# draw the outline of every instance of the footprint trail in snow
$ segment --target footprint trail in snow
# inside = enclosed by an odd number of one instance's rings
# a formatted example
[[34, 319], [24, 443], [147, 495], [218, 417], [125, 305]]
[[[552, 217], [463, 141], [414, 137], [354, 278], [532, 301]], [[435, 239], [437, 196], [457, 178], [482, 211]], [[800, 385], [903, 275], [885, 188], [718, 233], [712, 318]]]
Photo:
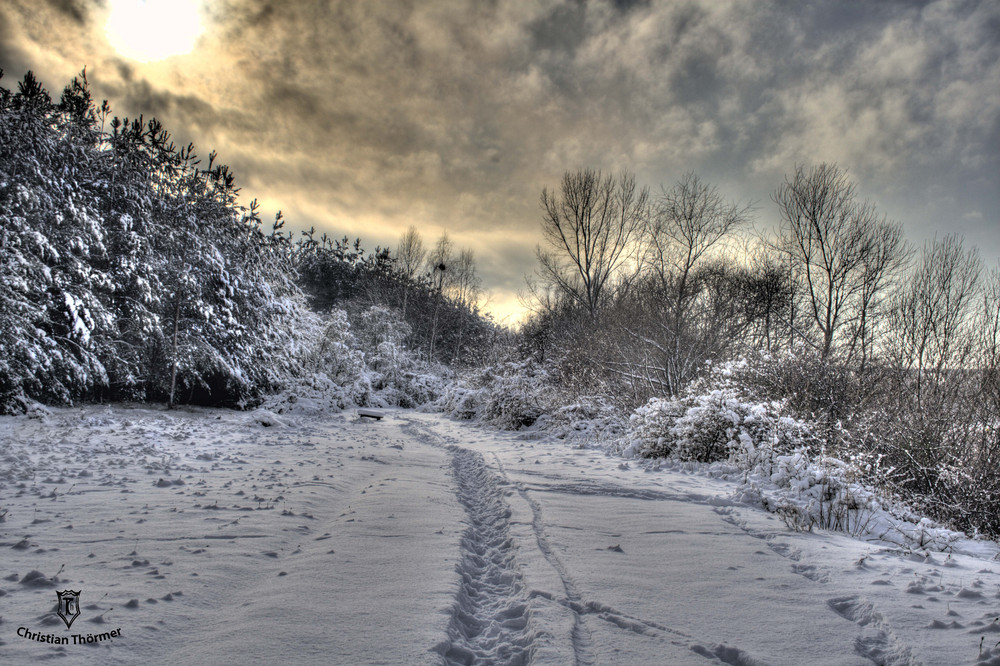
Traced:
[[[61, 663], [177, 663], [237, 661], [278, 663], [549, 664], [658, 663], [686, 664], [972, 664], [1000, 666], [1000, 562], [995, 545], [948, 554], [910, 551], [832, 533], [791, 533], [778, 518], [735, 501], [735, 484], [681, 471], [647, 470], [594, 451], [482, 429], [434, 415], [390, 410], [381, 422], [365, 422], [350, 414], [281, 416], [263, 413], [87, 407], [54, 411], [46, 420], [0, 417], [0, 659], [16, 664], [57, 657]], [[17, 635], [21, 627], [53, 636], [121, 631], [119, 636], [87, 646], [45, 644]], [[56, 614], [55, 591], [81, 589], [81, 614], [70, 631]]]

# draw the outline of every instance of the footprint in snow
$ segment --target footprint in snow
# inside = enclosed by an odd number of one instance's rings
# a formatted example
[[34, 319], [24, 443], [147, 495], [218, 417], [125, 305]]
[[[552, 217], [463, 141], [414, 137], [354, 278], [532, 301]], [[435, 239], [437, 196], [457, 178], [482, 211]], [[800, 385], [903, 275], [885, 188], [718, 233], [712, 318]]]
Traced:
[[55, 587], [56, 583], [37, 570], [33, 570], [20, 579], [20, 584], [30, 587]]
[[934, 620], [926, 627], [929, 629], [961, 629], [965, 626], [955, 621], [951, 621], [950, 623], [939, 620]]

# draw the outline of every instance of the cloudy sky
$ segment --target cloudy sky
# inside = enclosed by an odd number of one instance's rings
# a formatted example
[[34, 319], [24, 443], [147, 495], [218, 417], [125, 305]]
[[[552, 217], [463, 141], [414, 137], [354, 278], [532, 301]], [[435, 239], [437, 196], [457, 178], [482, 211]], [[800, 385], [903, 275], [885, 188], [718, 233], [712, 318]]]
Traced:
[[[498, 316], [515, 312], [524, 274], [532, 271], [539, 230], [541, 188], [557, 186], [564, 171], [585, 167], [614, 171], [626, 167], [655, 192], [693, 170], [730, 198], [756, 201], [759, 226], [773, 225], [777, 212], [769, 196], [796, 164], [837, 163], [849, 170], [863, 192], [919, 242], [936, 234], [960, 232], [993, 264], [1000, 255], [1000, 4], [994, 0], [673, 0], [664, 2], [633, 0], [379, 0], [0, 0], [0, 85], [10, 88], [30, 68], [55, 96], [85, 65], [96, 100], [107, 98], [116, 114], [157, 116], [180, 143], [194, 142], [202, 156], [214, 149], [234, 169], [245, 198], [257, 197], [269, 216], [281, 208], [292, 226], [361, 238], [366, 247], [393, 245], [408, 225], [415, 224], [429, 243], [446, 230], [458, 246], [472, 247]], [[134, 5], [162, 13], [143, 17]]]

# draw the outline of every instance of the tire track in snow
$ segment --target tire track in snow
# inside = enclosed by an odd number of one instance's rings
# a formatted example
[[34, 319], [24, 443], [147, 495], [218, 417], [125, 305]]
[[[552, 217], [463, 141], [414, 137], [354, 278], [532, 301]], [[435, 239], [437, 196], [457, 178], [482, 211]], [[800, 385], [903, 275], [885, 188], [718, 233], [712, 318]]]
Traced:
[[[539, 548], [562, 580], [567, 598], [557, 599], [549, 594], [537, 591], [531, 594], [558, 602], [573, 612], [576, 620], [572, 644], [577, 651], [576, 664], [592, 664], [598, 662], [591, 645], [590, 632], [586, 625], [586, 616], [592, 616], [626, 631], [667, 641], [672, 645], [685, 648], [703, 657], [736, 666], [757, 666], [761, 663], [742, 650], [722, 644], [708, 643], [709, 648], [700, 643], [691, 635], [668, 626], [632, 615], [593, 600], [585, 601], [577, 591], [568, 571], [550, 546], [545, 533], [540, 503], [530, 497], [529, 492], [559, 492], [568, 494], [609, 496], [650, 501], [675, 501], [718, 506], [719, 499], [700, 495], [629, 488], [608, 483], [600, 484], [588, 480], [548, 486], [541, 486], [510, 482], [532, 509], [534, 529]], [[493, 454], [497, 465], [505, 479], [509, 479], [498, 455]], [[551, 477], [554, 481], [560, 477]]]
[[552, 548], [544, 531], [544, 524], [539, 503], [530, 496], [523, 484], [511, 482], [499, 457], [494, 452], [493, 457], [498, 468], [505, 481], [516, 490], [532, 510], [532, 527], [539, 550], [558, 575], [561, 580], [565, 595], [565, 603], [543, 593], [536, 592], [534, 596], [541, 596], [561, 603], [573, 612], [574, 621], [571, 636], [571, 641], [577, 666], [588, 666], [596, 663], [596, 658], [593, 653], [591, 633], [586, 624], [585, 616], [588, 612], [566, 568]]
[[[445, 657], [445, 664], [504, 663], [522, 664], [530, 662], [534, 644], [545, 631], [524, 628], [521, 640], [506, 639], [503, 644], [509, 647], [516, 641], [524, 650], [511, 650], [509, 657], [499, 657], [489, 653], [496, 641], [489, 637], [482, 643], [473, 634], [482, 629], [487, 607], [503, 606], [503, 600], [520, 611], [522, 605], [529, 624], [531, 619], [528, 604], [534, 599], [541, 598], [565, 607], [573, 614], [574, 622], [570, 637], [576, 666], [598, 664], [600, 660], [586, 618], [593, 617], [626, 631], [663, 640], [713, 661], [738, 666], [759, 666], [760, 662], [740, 649], [710, 642], [703, 644], [684, 632], [628, 614], [598, 602], [583, 599], [567, 569], [552, 547], [545, 530], [541, 505], [528, 492], [562, 492], [571, 494], [616, 496], [630, 499], [683, 501], [718, 506], [718, 500], [697, 495], [668, 493], [629, 488], [612, 484], [595, 484], [588, 481], [547, 486], [535, 486], [512, 481], [498, 455], [492, 452], [500, 477], [492, 473], [479, 453], [458, 446], [456, 439], [436, 432], [425, 424], [408, 419], [403, 428], [428, 445], [446, 447], [453, 455], [453, 465], [459, 488], [458, 497], [469, 515], [471, 524], [462, 540], [462, 563], [458, 566], [463, 580], [448, 631], [451, 642], [434, 649]], [[552, 593], [536, 590], [526, 594], [519, 571], [513, 566], [514, 556], [510, 555], [511, 570], [517, 581], [517, 593], [496, 595], [495, 585], [478, 586], [476, 580], [491, 577], [466, 566], [466, 555], [479, 549], [472, 544], [483, 543], [483, 534], [476, 534], [474, 516], [485, 503], [503, 506], [502, 529], [506, 543], [502, 550], [512, 549], [509, 529], [510, 508], [503, 499], [501, 485], [515, 489], [532, 511], [532, 529], [540, 552], [560, 578], [565, 596], [561, 598]], [[474, 607], [479, 610], [471, 613], [466, 609]]]
[[654, 501], [680, 501], [713, 506], [724, 505], [733, 505], [732, 501], [721, 499], [717, 497], [694, 493], [674, 492], [624, 486], [607, 482], [599, 482], [589, 479], [568, 481], [550, 474], [543, 474], [529, 470], [519, 470], [520, 474], [540, 476], [551, 483], [537, 481], [523, 484], [525, 488], [534, 492], [546, 492], [585, 496], [597, 496]]
[[759, 666], [763, 663], [739, 648], [708, 642], [707, 647], [685, 632], [626, 613], [596, 601], [582, 599], [567, 569], [552, 548], [545, 533], [541, 506], [528, 492], [558, 492], [583, 495], [601, 495], [643, 500], [688, 502], [715, 506], [715, 500], [701, 496], [628, 488], [611, 484], [596, 484], [590, 481], [562, 483], [557, 486], [535, 486], [511, 481], [498, 455], [493, 453], [494, 460], [504, 480], [515, 488], [533, 512], [532, 526], [539, 549], [563, 582], [565, 597], [561, 599], [543, 591], [533, 591], [530, 596], [544, 598], [564, 606], [574, 614], [574, 625], [571, 638], [577, 666], [599, 663], [587, 621], [587, 617], [594, 617], [625, 631], [666, 641], [710, 660], [734, 666]]
[[468, 526], [461, 539], [461, 558], [458, 568], [461, 580], [448, 631], [450, 642], [437, 647], [446, 664], [470, 664], [487, 663], [526, 664], [531, 660], [537, 635], [531, 626], [531, 615], [509, 528], [510, 509], [504, 500], [496, 479], [479, 453], [455, 446], [449, 446], [453, 461], [452, 466], [457, 485], [457, 497], [467, 512]]

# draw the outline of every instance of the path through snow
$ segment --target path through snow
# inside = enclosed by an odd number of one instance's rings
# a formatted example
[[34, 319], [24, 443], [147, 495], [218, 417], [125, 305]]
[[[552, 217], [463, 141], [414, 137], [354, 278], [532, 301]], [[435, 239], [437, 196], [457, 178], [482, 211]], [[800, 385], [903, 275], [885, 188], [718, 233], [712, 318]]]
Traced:
[[[421, 413], [393, 411], [377, 423], [346, 414], [320, 418], [276, 417], [270, 414], [87, 407], [55, 411], [44, 422], [23, 418], [0, 418], [0, 614], [0, 662], [13, 664], [59, 656], [59, 663], [334, 663], [432, 664], [497, 663], [574, 664], [1000, 664], [1000, 568], [996, 548], [978, 544], [976, 554], [910, 553], [833, 533], [791, 533], [776, 517], [732, 500], [734, 484], [676, 471], [647, 471], [592, 450], [573, 449], [561, 442], [528, 440]], [[69, 629], [56, 614], [56, 590], [80, 590], [81, 614]], [[120, 635], [74, 646], [72, 635], [100, 637], [120, 628]], [[26, 634], [69, 638], [68, 646], [31, 640]]]

